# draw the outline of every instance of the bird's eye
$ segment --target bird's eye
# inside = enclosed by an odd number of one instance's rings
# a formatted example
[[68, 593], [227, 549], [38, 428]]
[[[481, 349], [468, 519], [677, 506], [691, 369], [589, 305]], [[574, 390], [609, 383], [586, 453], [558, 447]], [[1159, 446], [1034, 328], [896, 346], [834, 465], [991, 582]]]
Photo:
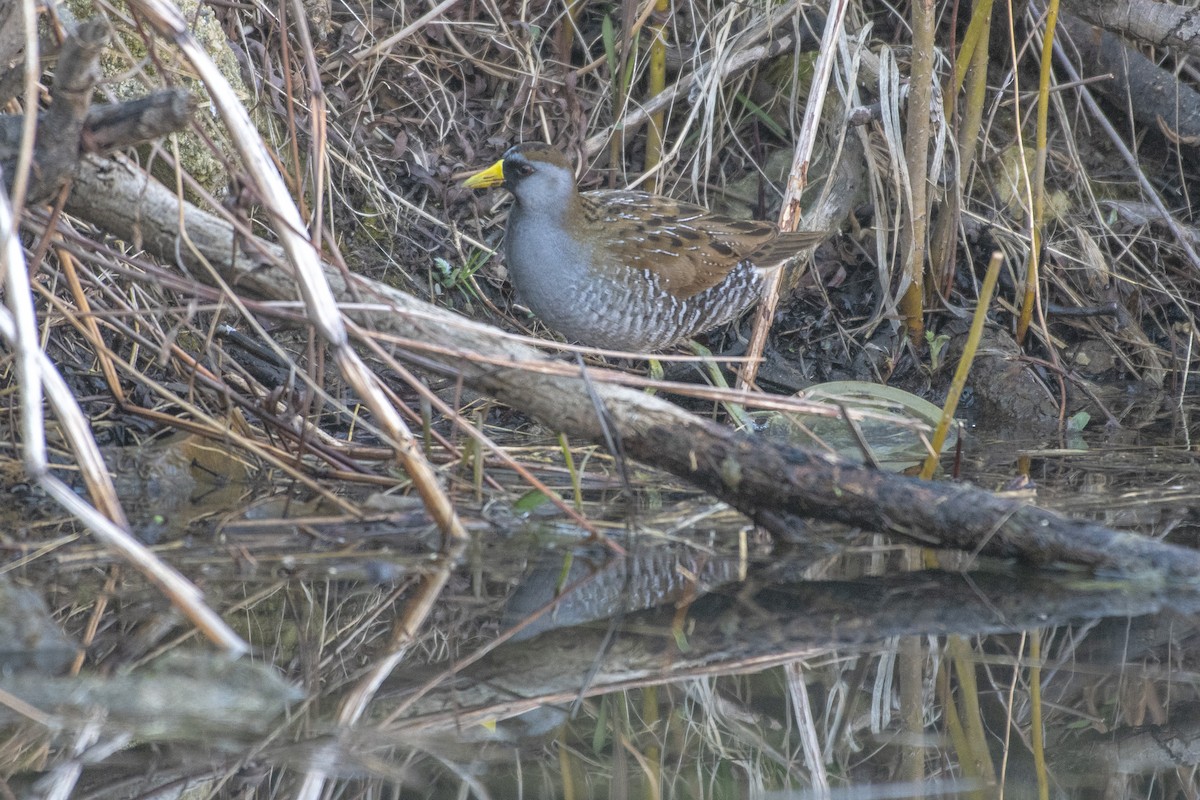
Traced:
[[523, 177], [531, 175], [534, 171], [534, 167], [527, 163], [521, 163], [516, 166], [516, 171], [519, 176]]

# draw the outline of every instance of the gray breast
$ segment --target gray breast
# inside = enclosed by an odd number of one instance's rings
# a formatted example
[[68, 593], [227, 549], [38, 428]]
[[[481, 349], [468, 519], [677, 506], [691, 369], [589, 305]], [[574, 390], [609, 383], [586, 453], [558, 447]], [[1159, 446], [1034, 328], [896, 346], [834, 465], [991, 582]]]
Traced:
[[599, 348], [638, 351], [655, 351], [734, 319], [754, 302], [762, 289], [759, 272], [746, 262], [738, 265], [723, 282], [684, 300], [667, 292], [653, 273], [621, 264], [594, 263], [598, 255], [591, 247], [581, 244], [542, 217], [536, 220], [521, 220], [519, 206], [512, 209], [504, 245], [510, 277], [518, 296], [547, 326], [575, 342]]

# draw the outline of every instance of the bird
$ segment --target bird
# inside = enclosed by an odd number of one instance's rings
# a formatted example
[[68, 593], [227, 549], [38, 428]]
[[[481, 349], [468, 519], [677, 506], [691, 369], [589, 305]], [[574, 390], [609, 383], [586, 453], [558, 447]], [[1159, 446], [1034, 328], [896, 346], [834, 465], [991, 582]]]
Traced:
[[715, 213], [703, 207], [664, 196], [630, 190], [579, 191], [572, 167], [563, 152], [546, 143], [524, 143], [509, 148], [498, 162], [468, 177], [462, 185], [473, 190], [502, 186], [516, 199], [509, 213], [503, 245], [509, 277], [519, 299], [550, 329], [585, 346], [642, 353], [659, 351], [737, 318], [760, 298], [766, 273], [782, 266], [825, 236], [824, 232], [782, 232], [771, 222], [739, 219]]

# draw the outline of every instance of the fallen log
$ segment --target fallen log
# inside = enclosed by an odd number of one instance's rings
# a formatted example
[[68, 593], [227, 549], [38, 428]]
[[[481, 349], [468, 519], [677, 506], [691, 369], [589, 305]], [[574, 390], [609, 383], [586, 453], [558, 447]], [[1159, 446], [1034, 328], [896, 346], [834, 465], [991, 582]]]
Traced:
[[[597, 381], [490, 326], [467, 320], [393, 289], [325, 265], [326, 278], [351, 320], [376, 334], [405, 342], [399, 356], [451, 376], [576, 438], [617, 443], [618, 453], [673, 473], [734, 506], [777, 535], [793, 535], [797, 518], [817, 518], [892, 534], [923, 545], [1018, 558], [1033, 564], [1067, 563], [1104, 571], [1192, 578], [1200, 574], [1200, 553], [1130, 533], [1120, 532], [1083, 519], [1071, 519], [1020, 500], [996, 495], [961, 483], [921, 481], [860, 466], [834, 456], [797, 449], [753, 434], [742, 434], [693, 415], [664, 400], [624, 387]], [[228, 284], [263, 299], [296, 301], [298, 288], [280, 248], [235, 230], [229, 222], [184, 202], [129, 163], [90, 157], [82, 164], [67, 210], [118, 238], [137, 242], [167, 263], [179, 262], [201, 277], [213, 266]], [[179, 236], [180, 224], [186, 228], [186, 241]]]

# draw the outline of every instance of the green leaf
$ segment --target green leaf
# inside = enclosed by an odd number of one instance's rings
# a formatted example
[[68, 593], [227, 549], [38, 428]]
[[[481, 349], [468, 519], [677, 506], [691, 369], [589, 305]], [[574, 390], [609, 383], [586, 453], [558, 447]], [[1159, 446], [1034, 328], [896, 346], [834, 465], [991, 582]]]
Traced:
[[536, 489], [528, 492], [521, 496], [513, 505], [513, 510], [519, 513], [528, 513], [535, 510], [549, 501], [549, 497], [544, 493]]
[[788, 139], [787, 132], [773, 119], [766, 112], [761, 106], [757, 104], [742, 92], [737, 92], [736, 98], [763, 126], [767, 128], [777, 137], [786, 140]]
[[606, 15], [602, 21], [602, 38], [605, 52], [609, 68], [610, 74], [615, 74], [615, 71], [618, 67], [615, 42], [615, 33], [611, 15]]

